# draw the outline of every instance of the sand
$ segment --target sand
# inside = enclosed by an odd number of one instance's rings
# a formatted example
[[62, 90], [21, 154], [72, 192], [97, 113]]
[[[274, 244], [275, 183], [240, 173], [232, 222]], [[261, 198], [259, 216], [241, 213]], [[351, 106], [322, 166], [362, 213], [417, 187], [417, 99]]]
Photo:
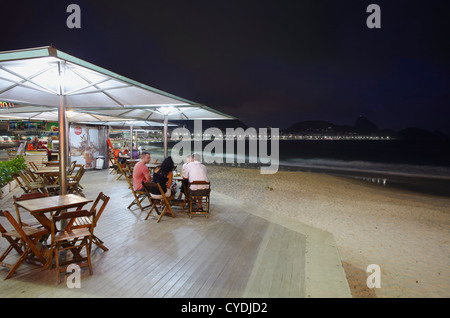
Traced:
[[[450, 297], [450, 198], [429, 195], [372, 184], [368, 182], [316, 173], [280, 171], [272, 175], [262, 175], [258, 169], [253, 169], [218, 166], [208, 166], [208, 175], [215, 190], [244, 201], [250, 200], [263, 205], [265, 209], [287, 216], [311, 226], [331, 232], [335, 238], [353, 297]], [[381, 269], [381, 288], [368, 289], [366, 285], [367, 267], [371, 264], [378, 264]]]

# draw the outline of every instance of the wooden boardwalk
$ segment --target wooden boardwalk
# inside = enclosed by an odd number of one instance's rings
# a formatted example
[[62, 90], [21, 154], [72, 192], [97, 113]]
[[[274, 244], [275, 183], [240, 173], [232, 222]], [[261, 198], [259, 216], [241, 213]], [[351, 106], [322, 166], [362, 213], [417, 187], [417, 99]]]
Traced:
[[[207, 219], [203, 217], [190, 218], [182, 211], [174, 208], [177, 218], [164, 217], [160, 223], [151, 218], [144, 220], [146, 214], [136, 210], [131, 211], [126, 208], [133, 198], [125, 180], [118, 180], [106, 170], [85, 172], [82, 182], [87, 198], [95, 199], [100, 190], [112, 197], [96, 228], [96, 234], [110, 250], [105, 252], [98, 248], [93, 248], [93, 276], [85, 268], [81, 272], [81, 288], [68, 288], [65, 282], [56, 284], [56, 270], [45, 270], [26, 264], [21, 266], [12, 278], [2, 281], [8, 270], [0, 267], [0, 297], [205, 297], [305, 297], [305, 235], [245, 211], [242, 204], [213, 191], [211, 197], [211, 216]], [[0, 202], [0, 208], [14, 212], [11, 193]], [[0, 240], [0, 251], [4, 250], [7, 245], [5, 239]], [[17, 188], [13, 193], [20, 195], [23, 191]], [[9, 256], [10, 261], [17, 256]]]

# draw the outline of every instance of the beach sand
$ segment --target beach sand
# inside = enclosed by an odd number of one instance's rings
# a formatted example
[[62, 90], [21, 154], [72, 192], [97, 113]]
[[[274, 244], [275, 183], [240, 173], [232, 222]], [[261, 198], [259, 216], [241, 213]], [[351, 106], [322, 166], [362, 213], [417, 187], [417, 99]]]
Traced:
[[[249, 201], [261, 205], [266, 209], [292, 218], [306, 224], [332, 233], [335, 238], [353, 297], [450, 297], [450, 198], [430, 195], [386, 187], [363, 181], [317, 173], [280, 171], [272, 175], [261, 175], [259, 169], [254, 169], [219, 166], [208, 166], [208, 173], [213, 189], [243, 201]], [[368, 289], [366, 285], [366, 279], [370, 273], [366, 273], [367, 265], [376, 264], [381, 267], [381, 288]]]

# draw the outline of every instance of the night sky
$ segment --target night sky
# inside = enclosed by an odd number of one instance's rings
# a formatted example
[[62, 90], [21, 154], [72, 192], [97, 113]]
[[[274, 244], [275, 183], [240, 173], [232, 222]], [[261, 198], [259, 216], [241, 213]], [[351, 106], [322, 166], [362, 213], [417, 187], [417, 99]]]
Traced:
[[[295, 122], [307, 120], [326, 120], [338, 124], [352, 124], [359, 115], [366, 116], [381, 128], [402, 129], [413, 126], [429, 130], [441, 130], [450, 136], [450, 35], [450, 1], [356, 0], [323, 0], [271, 1], [259, 0], [221, 1], [217, 0], [201, 1], [194, 0], [100, 1], [2, 1], [0, 8], [2, 17], [0, 51], [52, 45], [62, 51], [143, 83], [240, 118], [247, 125], [258, 128], [268, 126], [286, 128]], [[68, 29], [66, 7], [73, 2], [81, 7], [81, 29]], [[381, 7], [381, 29], [368, 29], [366, 7], [373, 2]]]

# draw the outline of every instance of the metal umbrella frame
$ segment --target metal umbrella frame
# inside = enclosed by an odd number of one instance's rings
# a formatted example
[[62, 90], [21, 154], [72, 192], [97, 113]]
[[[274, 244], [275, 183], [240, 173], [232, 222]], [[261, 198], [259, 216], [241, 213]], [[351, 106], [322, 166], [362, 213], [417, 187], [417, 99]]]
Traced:
[[[37, 48], [0, 52], [0, 100], [12, 104], [17, 104], [35, 107], [53, 108], [58, 113], [60, 152], [60, 193], [65, 195], [66, 187], [66, 175], [68, 140], [67, 128], [68, 122], [66, 110], [71, 109], [86, 113], [108, 116], [125, 120], [138, 119], [164, 122], [165, 153], [167, 157], [167, 128], [169, 119], [183, 119], [187, 120], [202, 119], [235, 119], [235, 118], [198, 103], [191, 101], [157, 89], [120, 75], [60, 51], [53, 47], [46, 46]], [[1, 116], [15, 113], [12, 108], [1, 108], [0, 112]]]

